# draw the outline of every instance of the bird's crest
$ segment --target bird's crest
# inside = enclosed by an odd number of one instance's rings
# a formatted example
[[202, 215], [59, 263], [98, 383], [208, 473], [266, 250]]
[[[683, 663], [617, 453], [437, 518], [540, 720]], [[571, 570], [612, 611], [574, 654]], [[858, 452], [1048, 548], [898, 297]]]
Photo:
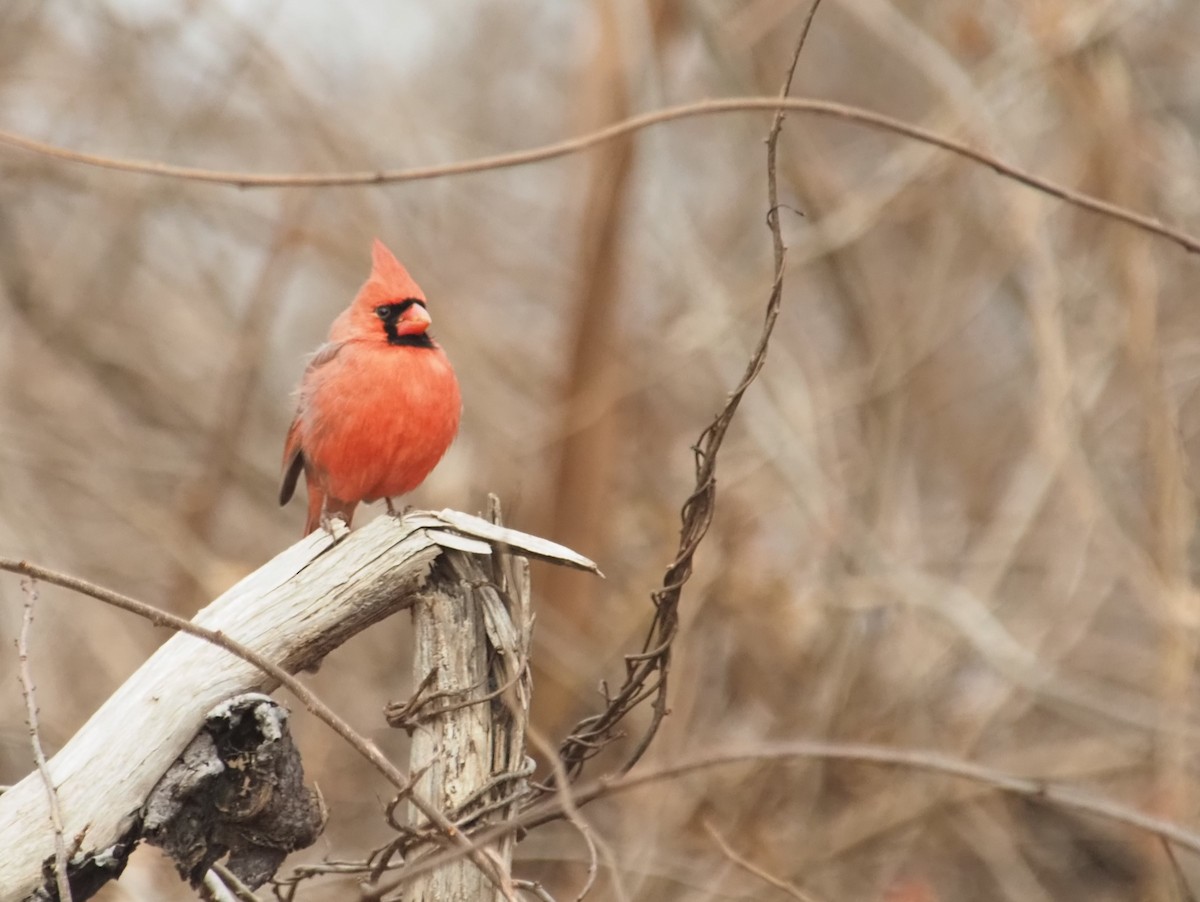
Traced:
[[406, 269], [377, 237], [372, 244], [372, 267], [370, 281], [377, 282], [389, 296], [399, 299], [415, 298], [425, 301], [425, 296]]
[[388, 335], [381, 326], [378, 310], [383, 305], [401, 305], [406, 301], [419, 301], [421, 311], [426, 303], [425, 294], [405, 268], [382, 242], [375, 238], [372, 248], [372, 266], [370, 275], [361, 286], [351, 304], [334, 322], [330, 331], [329, 342], [336, 343], [367, 338], [380, 340], [387, 339]]

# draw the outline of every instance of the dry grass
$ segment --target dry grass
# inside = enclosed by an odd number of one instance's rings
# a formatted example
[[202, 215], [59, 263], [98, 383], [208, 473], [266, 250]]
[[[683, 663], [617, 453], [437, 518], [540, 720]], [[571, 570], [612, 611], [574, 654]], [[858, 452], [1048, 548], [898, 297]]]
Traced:
[[[671, 713], [646, 765], [718, 748], [806, 736], [929, 748], [1007, 769], [1075, 781], [1180, 822], [1196, 822], [1198, 558], [1192, 462], [1200, 451], [1200, 264], [1175, 246], [1047, 198], [931, 148], [835, 122], [790, 115], [782, 135], [780, 173], [789, 257], [783, 311], [762, 379], [749, 393], [722, 453], [717, 518], [684, 598]], [[43, 561], [185, 615], [298, 536], [302, 512], [273, 506], [279, 455], [303, 358], [365, 275], [371, 236], [389, 241], [429, 294], [436, 330], [462, 377], [466, 407], [462, 438], [412, 504], [475, 510], [496, 490], [513, 525], [580, 545], [610, 579], [534, 574], [538, 629], [535, 719], [550, 738], [599, 705], [598, 681], [614, 681], [649, 620], [649, 596], [674, 554], [679, 507], [690, 488], [690, 446], [744, 368], [771, 284], [762, 145], [770, 116], [741, 114], [681, 121], [586, 154], [524, 168], [388, 187], [250, 191], [94, 170], [0, 149], [0, 554]], [[808, 3], [787, 0], [629, 5], [511, 3], [364, 5], [77, 4], [16, 0], [0, 10], [0, 126], [91, 151], [250, 171], [339, 170], [445, 162], [552, 141], [629, 113], [702, 97], [776, 93]], [[646, 899], [788, 898], [795, 889], [820, 900], [1184, 899], [1196, 862], [1129, 830], [930, 775], [835, 762], [720, 767], [584, 808], [610, 858], [591, 897]], [[1200, 7], [1193, 3], [826, 0], [797, 73], [794, 93], [852, 102], [962, 137], [1038, 174], [1200, 232]], [[163, 637], [139, 621], [43, 586], [31, 649], [48, 752], [58, 746]], [[330, 658], [312, 683], [346, 717], [399, 757], [407, 741], [384, 726], [382, 705], [408, 694], [408, 623], [385, 623]], [[384, 839], [385, 784], [318, 725], [297, 714], [297, 739], [333, 813], [325, 838], [294, 861], [353, 856]], [[587, 846], [568, 824], [536, 830], [518, 847], [518, 873], [569, 899], [585, 881]], [[0, 783], [31, 769], [13, 653], [0, 658]], [[185, 898], [169, 869], [144, 850], [106, 900]], [[23, 602], [17, 579], [0, 579], [0, 634], [16, 636]], [[348, 885], [331, 883], [300, 898], [349, 898]]]

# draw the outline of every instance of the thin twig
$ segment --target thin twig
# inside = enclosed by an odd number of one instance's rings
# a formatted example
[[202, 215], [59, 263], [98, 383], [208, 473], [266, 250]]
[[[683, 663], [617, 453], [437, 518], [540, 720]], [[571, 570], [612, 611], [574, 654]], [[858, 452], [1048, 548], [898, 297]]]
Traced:
[[[557, 795], [567, 819], [581, 835], [588, 849], [589, 861], [585, 883], [575, 898], [576, 902], [582, 902], [594, 886], [598, 872], [597, 839], [591, 826], [582, 815], [571, 796], [571, 786], [562, 763], [551, 743], [531, 724], [526, 731], [532, 745], [545, 757], [555, 775], [554, 784]], [[601, 842], [607, 864], [613, 876], [615, 894], [618, 899], [625, 900], [627, 896], [618, 872], [615, 859], [606, 843]]]
[[29, 576], [21, 582], [25, 597], [21, 628], [16, 643], [19, 664], [18, 675], [25, 704], [31, 744], [35, 764], [45, 789], [54, 833], [55, 859], [55, 873], [58, 897], [63, 902], [71, 902], [72, 898], [68, 869], [69, 859], [64, 838], [63, 820], [58, 794], [53, 782], [41, 742], [34, 683], [29, 662], [28, 640], [33, 620], [34, 607], [39, 597], [35, 578]]
[[805, 98], [740, 97], [704, 100], [641, 114], [587, 134], [523, 151], [493, 155], [456, 163], [412, 168], [334, 173], [290, 173], [260, 174], [180, 166], [152, 161], [116, 158], [73, 150], [0, 129], [0, 143], [61, 161], [132, 173], [247, 188], [326, 187], [389, 184], [446, 177], [521, 166], [570, 155], [651, 126], [687, 118], [737, 112], [788, 110], [839, 119], [926, 143], [991, 168], [998, 174], [1077, 206], [1165, 238], [1194, 253], [1200, 252], [1200, 238], [1168, 225], [1155, 218], [1044, 179], [967, 144], [883, 114], [836, 102]]
[[735, 850], [716, 829], [710, 821], [706, 820], [702, 822], [706, 831], [729, 860], [742, 869], [784, 892], [792, 898], [805, 902], [818, 902], [815, 898], [790, 882], [777, 877], [744, 857]]
[[435, 717], [491, 701], [501, 697], [519, 681], [526, 672], [528, 663], [524, 663], [505, 684], [477, 698], [469, 698], [427, 711], [435, 702], [456, 696], [467, 695], [480, 689], [484, 684], [464, 689], [441, 691], [427, 695], [421, 695], [432, 683], [437, 674], [436, 668], [429, 673], [408, 701], [403, 703], [389, 703], [384, 710], [385, 719], [390, 727], [401, 729], [411, 736], [416, 727]]
[[207, 641], [252, 664], [287, 688], [310, 712], [340, 736], [398, 789], [409, 792], [409, 797], [416, 808], [446, 836], [470, 854], [472, 860], [499, 887], [501, 878], [492, 872], [490, 865], [445, 815], [420, 794], [410, 790], [410, 780], [384, 756], [375, 744], [360, 734], [345, 720], [288, 672], [252, 649], [218, 631], [213, 631], [145, 603], [84, 580], [25, 561], [0, 558], [0, 569], [48, 582], [93, 598], [144, 618], [156, 626], [167, 627]]
[[[535, 772], [535, 764], [532, 759], [526, 758], [524, 765], [517, 769], [497, 774], [493, 776], [448, 814], [454, 822], [460, 826], [476, 820], [497, 809], [512, 804], [527, 792], [520, 784]], [[499, 798], [488, 800], [487, 796], [499, 788], [510, 783], [518, 784], [516, 789]]]
[[[567, 778], [563, 765], [551, 743], [530, 725], [526, 729], [530, 743], [545, 757], [555, 776], [553, 789], [546, 790], [555, 794], [562, 816], [575, 827], [583, 838], [589, 852], [589, 862], [585, 883], [576, 897], [576, 902], [581, 902], [593, 887], [597, 874], [597, 853], [603, 856], [606, 865], [613, 876], [614, 896], [619, 900], [628, 900], [628, 895], [621, 880], [616, 861], [609, 845], [598, 836], [581, 814], [573, 798], [573, 788]], [[390, 882], [378, 885], [362, 892], [361, 898], [366, 902], [379, 899], [430, 869], [422, 866], [426, 861], [441, 861], [443, 864], [454, 859], [436, 853], [406, 866]], [[513, 831], [502, 830], [495, 834], [499, 839]], [[502, 827], [515, 821], [511, 819], [497, 826]], [[485, 848], [480, 843], [477, 848]]]
[[226, 866], [216, 861], [209, 869], [215, 873], [228, 890], [240, 902], [262, 902], [249, 887], [245, 885], [243, 881]]
[[513, 882], [514, 887], [520, 891], [529, 893], [542, 902], [556, 902], [553, 896], [543, 887], [541, 883], [533, 880], [516, 879]]
[[197, 889], [199, 895], [208, 902], [237, 902], [236, 896], [224, 883], [214, 870], [206, 871]]
[[681, 510], [681, 535], [675, 558], [667, 570], [661, 587], [651, 595], [656, 610], [639, 655], [626, 655], [626, 678], [602, 713], [581, 720], [561, 745], [561, 758], [569, 777], [577, 777], [586, 761], [619, 735], [618, 727], [628, 714], [645, 699], [651, 699], [651, 720], [617, 772], [626, 772], [644, 755], [667, 713], [671, 649], [678, 627], [678, 609], [683, 587], [692, 574], [694, 556], [712, 521], [716, 502], [716, 462], [722, 442], [744, 395], [762, 369], [781, 305], [784, 269], [784, 247], [779, 223], [776, 175], [776, 151], [784, 113], [782, 108], [820, 0], [813, 1], [775, 105], [776, 113], [767, 140], [768, 223], [772, 236], [774, 255], [774, 276], [759, 337], [742, 377], [717, 416], [700, 435], [694, 448], [695, 462], [694, 488]]
[[[690, 774], [719, 767], [750, 763], [781, 763], [803, 760], [837, 761], [859, 764], [902, 768], [970, 781], [1007, 793], [1091, 815], [1107, 821], [1140, 830], [1200, 854], [1200, 832], [1077, 787], [1033, 777], [1026, 777], [931, 750], [897, 748], [868, 744], [797, 740], [746, 750], [722, 751], [635, 774], [602, 778], [572, 789], [572, 802], [578, 806], [646, 786], [673, 781]], [[506, 822], [471, 835], [470, 842], [480, 848], [511, 832], [529, 829], [563, 816], [561, 799], [547, 796], [534, 808], [525, 811]], [[465, 853], [455, 849], [414, 863], [396, 874], [399, 884]]]
[[1182, 902], [1197, 902], [1196, 896], [1180, 863], [1177, 854], [1169, 842], [1160, 839], [1164, 851], [1170, 863], [1178, 895]]
[[414, 718], [415, 713], [427, 703], [431, 698], [446, 693], [437, 693], [427, 699], [425, 692], [435, 683], [439, 669], [435, 666], [428, 671], [407, 702], [401, 703], [393, 702], [386, 705], [384, 711], [385, 719], [390, 727], [402, 728], [410, 737], [417, 724]]

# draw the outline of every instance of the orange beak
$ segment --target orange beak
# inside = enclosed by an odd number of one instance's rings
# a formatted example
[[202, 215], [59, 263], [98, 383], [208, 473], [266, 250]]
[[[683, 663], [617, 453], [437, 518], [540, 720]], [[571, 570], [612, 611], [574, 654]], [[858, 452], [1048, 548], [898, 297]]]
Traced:
[[425, 332], [431, 324], [432, 320], [427, 310], [419, 304], [413, 304], [400, 318], [397, 323], [397, 330], [399, 334], [417, 334]]

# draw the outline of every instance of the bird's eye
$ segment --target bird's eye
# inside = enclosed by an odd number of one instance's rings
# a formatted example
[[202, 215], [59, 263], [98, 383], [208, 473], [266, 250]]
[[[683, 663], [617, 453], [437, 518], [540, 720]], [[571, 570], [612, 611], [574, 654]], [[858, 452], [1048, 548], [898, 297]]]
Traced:
[[391, 312], [391, 305], [383, 305], [375, 308], [375, 314], [382, 320], [386, 320], [389, 316]]

